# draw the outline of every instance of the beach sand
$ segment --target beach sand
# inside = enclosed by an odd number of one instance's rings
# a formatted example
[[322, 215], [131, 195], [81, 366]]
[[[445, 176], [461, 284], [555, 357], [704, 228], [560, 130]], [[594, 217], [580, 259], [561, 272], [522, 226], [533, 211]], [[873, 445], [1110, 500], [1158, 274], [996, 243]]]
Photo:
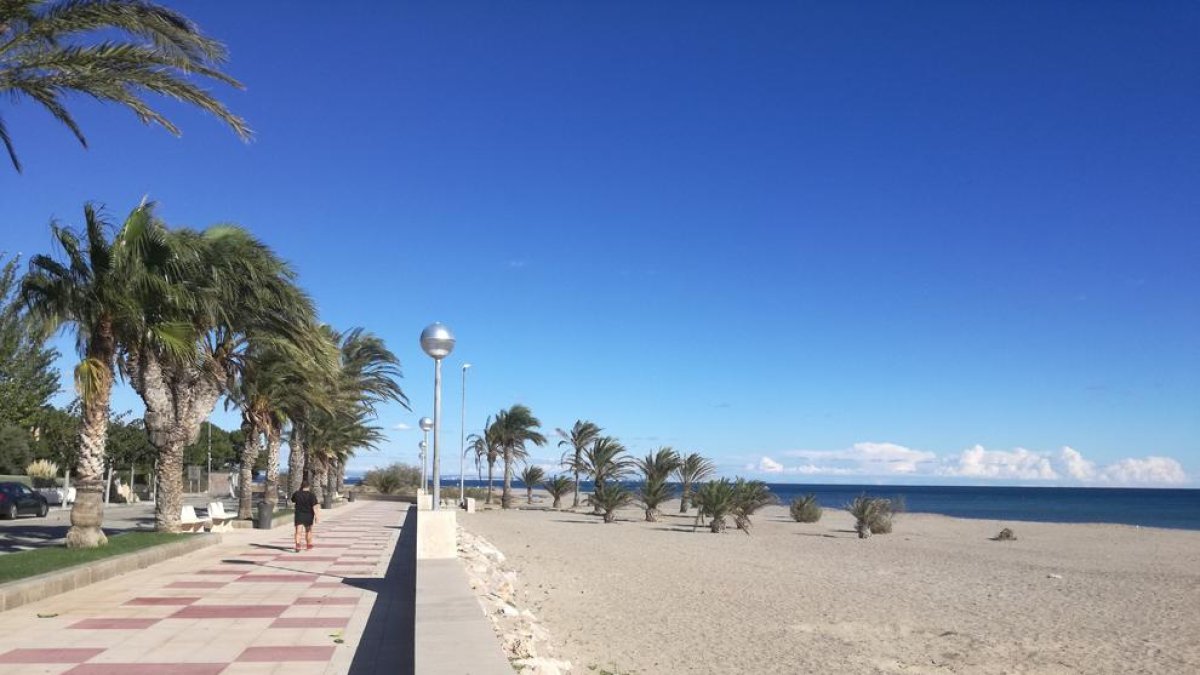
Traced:
[[[459, 524], [501, 549], [516, 572], [526, 604], [548, 630], [557, 655], [572, 662], [577, 673], [903, 673], [1200, 673], [1200, 533], [1113, 525], [1055, 524], [959, 519], [927, 514], [900, 514], [892, 534], [857, 540], [847, 512], [827, 509], [819, 524], [794, 523], [783, 506], [769, 507], [756, 515], [750, 537], [732, 527], [723, 535], [692, 529], [694, 518], [678, 516], [678, 501], [668, 506], [660, 523], [643, 522], [641, 510], [623, 509], [618, 523], [606, 525], [588, 514], [532, 509], [463, 514]], [[1017, 541], [990, 541], [1002, 527], [1014, 528]]]

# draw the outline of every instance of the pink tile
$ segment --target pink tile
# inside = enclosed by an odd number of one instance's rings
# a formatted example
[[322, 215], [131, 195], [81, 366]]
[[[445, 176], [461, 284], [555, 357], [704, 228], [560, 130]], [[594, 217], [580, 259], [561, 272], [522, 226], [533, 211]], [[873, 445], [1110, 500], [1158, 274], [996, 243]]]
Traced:
[[210, 582], [188, 581], [178, 581], [167, 585], [165, 588], [198, 589], [217, 589], [226, 586], [228, 582]]
[[359, 599], [355, 597], [300, 597], [292, 604], [297, 606], [320, 605], [354, 605], [358, 603]]
[[289, 558], [289, 562], [298, 562], [302, 561], [307, 562], [332, 562], [340, 559], [336, 556], [312, 556], [301, 553], [299, 555]]
[[324, 581], [313, 583], [309, 588], [317, 589], [346, 588], [346, 585], [339, 581]]
[[0, 663], [9, 664], [18, 664], [81, 663], [105, 651], [104, 649], [86, 648], [63, 648], [59, 649], [16, 649], [0, 654]]
[[85, 663], [66, 672], [71, 675], [160, 675], [166, 673], [173, 675], [218, 675], [228, 667], [229, 663], [175, 663], [149, 664]]
[[199, 600], [199, 597], [138, 597], [124, 603], [125, 605], [142, 606], [159, 606], [182, 605], [189, 605]]
[[244, 552], [236, 555], [239, 557], [274, 557], [280, 554], [280, 551], [274, 551], [270, 552], [262, 551], [253, 551], [249, 552]]
[[284, 605], [192, 605], [176, 612], [167, 618], [278, 618], [288, 607]]
[[344, 628], [348, 623], [350, 617], [297, 617], [295, 618], [278, 618], [271, 624], [270, 628]]
[[232, 567], [228, 568], [218, 569], [201, 570], [195, 573], [202, 575], [241, 575], [246, 573], [244, 569]]
[[246, 574], [235, 581], [240, 582], [286, 583], [309, 583], [314, 581], [318, 578], [316, 574]]
[[249, 647], [238, 657], [237, 662], [275, 662], [298, 661], [328, 661], [332, 656], [335, 650], [334, 646], [280, 646], [276, 647]]
[[117, 630], [139, 630], [147, 628], [157, 623], [160, 619], [129, 618], [89, 618], [71, 624], [68, 628], [72, 629]]

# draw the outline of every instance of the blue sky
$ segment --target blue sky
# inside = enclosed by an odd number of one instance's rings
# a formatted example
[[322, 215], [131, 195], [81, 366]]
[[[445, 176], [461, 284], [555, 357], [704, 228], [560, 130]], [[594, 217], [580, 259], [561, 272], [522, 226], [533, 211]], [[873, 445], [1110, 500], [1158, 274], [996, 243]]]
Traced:
[[[27, 253], [48, 250], [50, 219], [77, 224], [84, 200], [102, 201], [118, 217], [149, 194], [169, 223], [197, 227], [232, 221], [248, 227], [292, 261], [329, 323], [364, 326], [384, 337], [402, 359], [414, 412], [392, 408], [380, 419], [392, 436], [384, 450], [357, 457], [354, 468], [415, 458], [417, 416], [431, 413], [432, 365], [416, 343], [422, 326], [439, 319], [457, 332], [460, 346], [447, 362], [445, 444], [458, 449], [459, 365], [471, 361], [468, 429], [514, 401], [529, 404], [549, 429], [591, 418], [639, 453], [661, 444], [714, 456], [724, 471], [789, 480], [1074, 484], [1191, 484], [1200, 473], [1200, 230], [1200, 58], [1195, 45], [1200, 9], [1193, 3], [1056, 3], [1049, 7], [975, 4], [616, 3], [349, 3], [280, 12], [274, 3], [173, 3], [231, 48], [230, 70], [248, 89], [220, 94], [257, 132], [245, 145], [214, 121], [168, 102], [162, 106], [185, 131], [182, 139], [141, 125], [127, 113], [80, 100], [73, 103], [92, 145], [86, 151], [40, 110], [4, 101], [0, 108], [25, 163], [25, 173], [0, 175], [0, 250]], [[116, 405], [141, 411], [137, 397], [125, 390]], [[237, 415], [217, 410], [215, 421], [232, 428]]]

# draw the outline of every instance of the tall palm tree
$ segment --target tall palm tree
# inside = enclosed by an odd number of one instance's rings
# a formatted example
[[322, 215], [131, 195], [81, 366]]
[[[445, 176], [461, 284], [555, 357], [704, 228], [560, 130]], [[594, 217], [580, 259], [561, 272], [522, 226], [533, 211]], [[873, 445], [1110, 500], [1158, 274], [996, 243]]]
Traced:
[[599, 426], [589, 421], [577, 420], [569, 432], [560, 428], [556, 429], [557, 434], [563, 439], [558, 442], [558, 447], [569, 446], [570, 455], [564, 454], [562, 464], [574, 472], [574, 494], [572, 507], [577, 508], [580, 502], [579, 489], [579, 479], [582, 472], [582, 458], [584, 450], [599, 436], [602, 430]]
[[[219, 70], [228, 55], [223, 45], [204, 34], [185, 15], [145, 0], [5, 0], [0, 3], [0, 98], [27, 99], [38, 104], [68, 129], [86, 149], [88, 141], [62, 99], [69, 94], [83, 94], [92, 99], [129, 108], [144, 124], [156, 124], [178, 136], [181, 130], [144, 100], [145, 94], [154, 93], [192, 105], [220, 119], [245, 141], [252, 134], [245, 121], [233, 114], [210, 93], [191, 80], [196, 75], [241, 89], [241, 83]], [[16, 171], [22, 168], [9, 131], [0, 117], [0, 138]]]
[[532, 443], [540, 447], [546, 443], [546, 438], [537, 431], [541, 424], [528, 407], [521, 404], [516, 404], [506, 410], [501, 410], [494, 421], [496, 438], [503, 454], [504, 464], [504, 477], [501, 504], [504, 509], [511, 508], [511, 485], [514, 461], [521, 459], [526, 456], [525, 443]]
[[486, 461], [488, 469], [488, 491], [485, 503], [492, 504], [494, 466], [500, 455], [499, 444], [495, 442], [495, 435], [490, 417], [489, 417], [483, 434], [471, 434], [467, 440], [469, 449], [474, 453], [477, 465], [482, 461]]
[[181, 510], [183, 448], [197, 439], [203, 421], [208, 418], [222, 393], [227, 392], [241, 371], [252, 365], [259, 345], [272, 342], [309, 355], [321, 352], [312, 329], [315, 313], [311, 299], [296, 285], [294, 271], [269, 248], [240, 227], [223, 224], [200, 232], [180, 228], [168, 231], [164, 224], [153, 220], [151, 225], [175, 252], [178, 270], [168, 285], [188, 291], [179, 301], [157, 303], [153, 312], [166, 318], [175, 329], [176, 341], [186, 347], [172, 349], [170, 341], [145, 338], [125, 349], [121, 366], [146, 406], [145, 422], [150, 441], [159, 451], [159, 494], [156, 503], [156, 529], [177, 532]]
[[649, 522], [657, 522], [658, 507], [673, 496], [673, 489], [668, 481], [671, 475], [679, 466], [681, 461], [677, 453], [669, 447], [662, 447], [637, 462], [637, 467], [642, 472], [644, 480], [639, 495], [645, 507], [645, 519]]
[[[602, 495], [607, 481], [620, 481], [633, 466], [634, 461], [625, 455], [626, 448], [613, 437], [607, 435], [594, 440], [591, 446], [585, 449], [582, 460], [582, 467], [584, 472], [591, 477], [594, 483], [594, 495]], [[594, 513], [602, 513], [600, 504], [597, 500], [593, 499]]]
[[52, 223], [51, 230], [55, 240], [66, 256], [63, 263], [44, 255], [34, 256], [20, 290], [21, 303], [47, 336], [64, 327], [73, 332], [81, 360], [73, 372], [82, 407], [76, 487], [79, 494], [70, 514], [72, 525], [65, 539], [69, 548], [94, 548], [108, 542], [101, 528], [103, 520], [103, 471], [112, 388], [119, 351], [147, 336], [156, 336], [166, 344], [176, 346], [171, 326], [146, 309], [153, 294], [166, 303], [178, 289], [163, 281], [171, 260], [157, 231], [148, 226], [152, 217], [150, 205], [135, 208], [110, 242], [106, 231], [112, 228], [96, 207], [90, 204], [84, 206], [84, 231], [78, 234]]
[[715, 474], [716, 468], [712, 462], [697, 453], [692, 453], [682, 459], [676, 470], [676, 475], [682, 487], [680, 513], [686, 513], [689, 508], [689, 502], [692, 491], [692, 486], [705, 480]]

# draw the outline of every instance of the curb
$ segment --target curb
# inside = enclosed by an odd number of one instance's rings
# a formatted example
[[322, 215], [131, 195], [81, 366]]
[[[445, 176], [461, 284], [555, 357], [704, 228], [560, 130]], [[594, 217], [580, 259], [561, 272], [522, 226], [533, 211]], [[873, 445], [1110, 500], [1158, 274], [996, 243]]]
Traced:
[[187, 540], [153, 547], [28, 578], [0, 584], [0, 611], [8, 610], [134, 571], [220, 543], [222, 538], [218, 533], [192, 536]]

